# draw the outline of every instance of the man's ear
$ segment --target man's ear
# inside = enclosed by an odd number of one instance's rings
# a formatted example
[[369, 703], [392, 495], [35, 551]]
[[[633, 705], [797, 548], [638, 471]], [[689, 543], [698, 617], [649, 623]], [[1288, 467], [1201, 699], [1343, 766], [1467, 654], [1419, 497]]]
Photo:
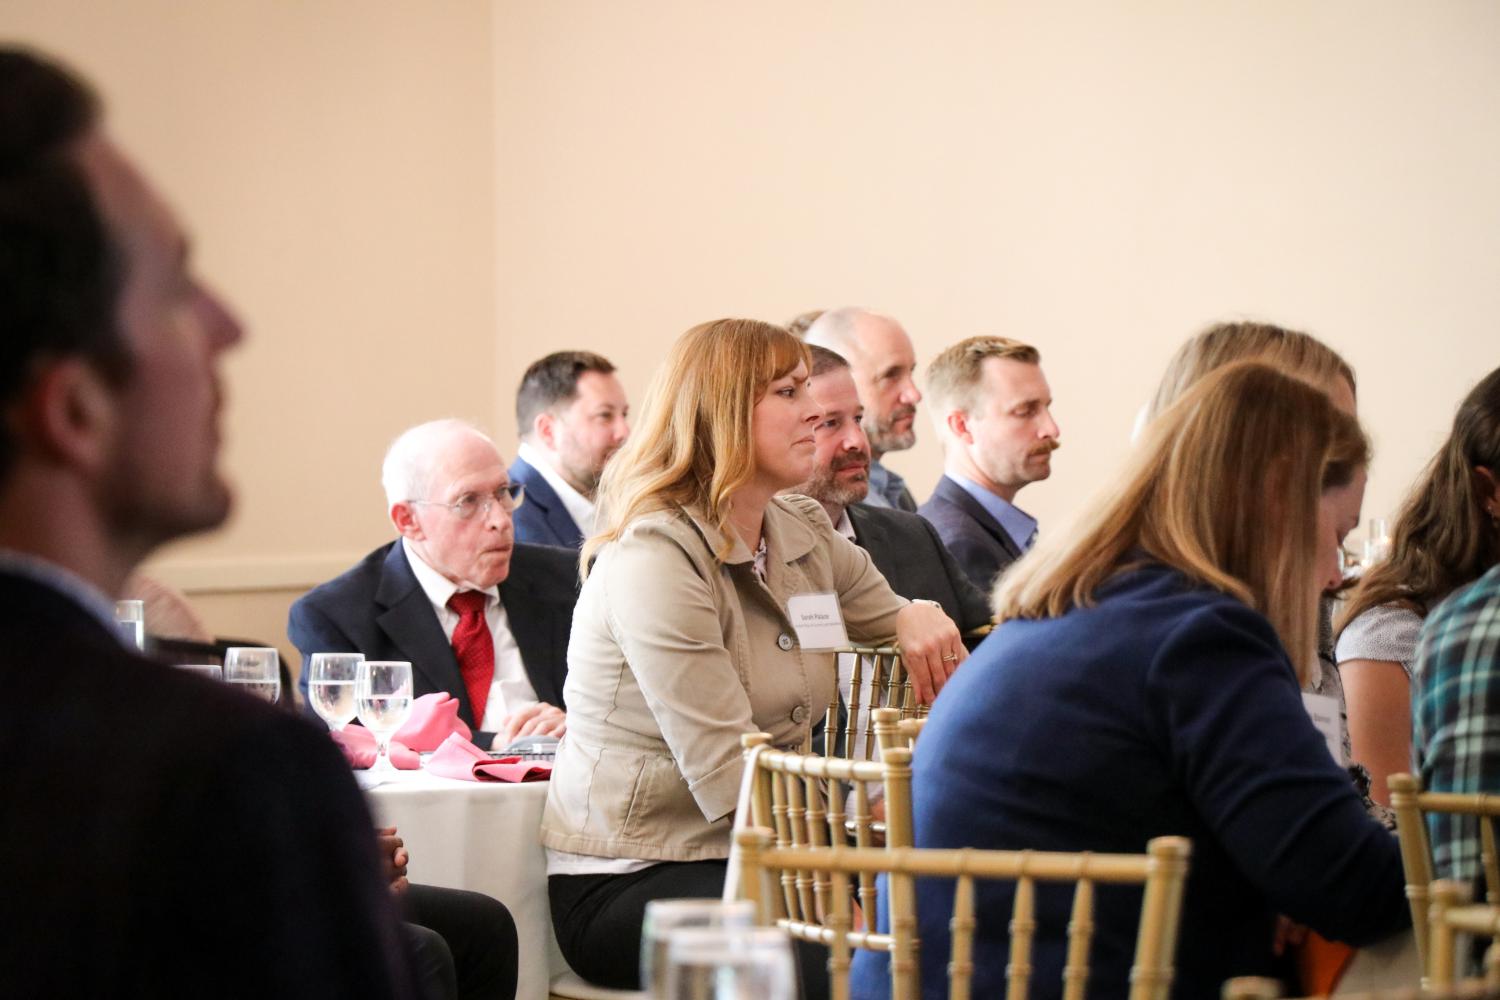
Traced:
[[557, 429], [557, 416], [549, 410], [543, 410], [535, 416], [531, 430], [533, 439], [548, 452], [556, 452], [555, 434]]
[[410, 502], [404, 501], [395, 502], [390, 508], [389, 515], [392, 522], [399, 534], [414, 541], [420, 541], [425, 539], [425, 534], [416, 518], [414, 510]]
[[18, 432], [45, 460], [87, 471], [99, 471], [109, 462], [118, 425], [117, 399], [115, 393], [93, 366], [81, 358], [69, 358], [47, 364], [31, 381], [19, 404]]
[[958, 440], [966, 444], [973, 444], [973, 436], [968, 426], [967, 412], [957, 409], [948, 412], [945, 418], [945, 424], [950, 433]]

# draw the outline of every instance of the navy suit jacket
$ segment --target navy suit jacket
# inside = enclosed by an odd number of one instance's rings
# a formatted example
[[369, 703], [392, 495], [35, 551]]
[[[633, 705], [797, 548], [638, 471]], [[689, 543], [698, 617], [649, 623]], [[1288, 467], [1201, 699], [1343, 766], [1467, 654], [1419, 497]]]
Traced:
[[998, 575], [1022, 555], [1022, 550], [1001, 525], [980, 503], [953, 480], [945, 475], [939, 481], [930, 498], [918, 508], [918, 513], [933, 525], [942, 541], [974, 584], [987, 594]]
[[[6, 768], [0, 796], [0, 854], [10, 858], [0, 904], [0, 997], [164, 996], [395, 998], [421, 995], [405, 956], [393, 897], [379, 868], [369, 815], [347, 765], [322, 726], [181, 670], [147, 660], [124, 647], [108, 627], [63, 593], [24, 577], [0, 571], [0, 757]], [[99, 735], [108, 739], [107, 762], [100, 758]]]
[[991, 623], [992, 616], [987, 596], [972, 583], [943, 544], [932, 525], [914, 513], [854, 503], [846, 508], [859, 545], [869, 553], [875, 565], [896, 593], [909, 599], [936, 600], [964, 633]]
[[524, 543], [555, 546], [580, 550], [584, 541], [584, 536], [556, 492], [536, 468], [518, 456], [508, 470], [510, 481], [522, 483], [525, 488], [524, 500], [513, 514], [516, 541]]
[[[302, 655], [304, 668], [300, 682], [305, 702], [309, 680], [306, 665], [314, 652], [358, 651], [373, 660], [406, 660], [413, 664], [414, 696], [446, 691], [460, 700], [459, 717], [476, 732], [479, 727], [454, 653], [428, 598], [414, 574], [399, 539], [376, 550], [344, 574], [314, 589], [292, 605], [287, 633]], [[562, 708], [567, 649], [577, 588], [577, 559], [573, 551], [541, 546], [516, 544], [508, 576], [498, 589], [532, 686], [539, 699]]]

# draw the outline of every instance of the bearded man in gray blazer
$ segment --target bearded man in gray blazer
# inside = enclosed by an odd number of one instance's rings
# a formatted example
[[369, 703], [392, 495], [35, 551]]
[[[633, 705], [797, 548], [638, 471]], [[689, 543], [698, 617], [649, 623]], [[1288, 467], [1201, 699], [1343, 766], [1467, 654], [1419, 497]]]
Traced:
[[906, 598], [936, 601], [964, 633], [989, 624], [991, 615], [987, 596], [971, 583], [930, 524], [913, 513], [861, 503], [869, 491], [870, 447], [862, 425], [863, 411], [848, 361], [835, 352], [814, 344], [812, 373], [808, 385], [813, 398], [825, 412], [815, 431], [816, 452], [812, 478], [792, 490], [819, 500], [837, 530], [866, 550], [896, 593]]

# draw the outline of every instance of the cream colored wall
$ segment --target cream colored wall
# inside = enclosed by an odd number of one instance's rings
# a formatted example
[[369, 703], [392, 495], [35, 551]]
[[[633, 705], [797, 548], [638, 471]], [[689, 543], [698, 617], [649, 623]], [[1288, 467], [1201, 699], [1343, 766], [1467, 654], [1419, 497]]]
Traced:
[[[478, 419], [514, 450], [511, 394], [527, 361], [553, 348], [590, 347], [614, 357], [635, 400], [671, 338], [694, 322], [731, 313], [781, 320], [810, 307], [864, 302], [903, 319], [924, 361], [948, 341], [982, 331], [1021, 337], [1041, 347], [1065, 441], [1052, 481], [1028, 488], [1020, 501], [1053, 529], [1111, 474], [1139, 406], [1174, 346], [1208, 320], [1246, 315], [1311, 329], [1344, 352], [1360, 372], [1362, 412], [1379, 448], [1366, 513], [1387, 513], [1438, 440], [1463, 389], [1500, 359], [1500, 189], [1492, 182], [1500, 153], [1500, 6], [1485, 2], [1040, 4], [775, 1], [750, 8], [655, 0], [649, 4], [324, 0], [285, 5], [224, 0], [4, 0], [3, 32], [73, 59], [108, 95], [114, 128], [190, 220], [201, 266], [242, 310], [253, 336], [229, 365], [228, 466], [239, 486], [240, 508], [226, 530], [164, 551], [152, 568], [192, 594], [217, 630], [277, 639], [289, 600], [388, 537], [375, 471], [387, 439], [406, 424], [449, 413]], [[926, 421], [917, 449], [889, 458], [924, 496], [941, 467]]]
[[[1360, 374], [1361, 409], [1378, 448], [1366, 513], [1386, 514], [1439, 440], [1465, 388], [1500, 360], [1500, 128], [1500, 4], [1399, 2], [775, 4], [739, 7], [659, 0], [650, 4], [517, 4], [498, 7], [501, 329], [515, 345], [532, 335], [605, 348], [621, 363], [636, 397], [666, 341], [694, 322], [730, 313], [784, 320], [808, 308], [867, 303], [905, 321], [923, 362], [961, 336], [999, 332], [1040, 346], [1064, 440], [1052, 479], [1019, 495], [1047, 531], [1105, 483], [1171, 350], [1209, 320], [1255, 316], [1314, 331], [1346, 354]], [[923, 498], [942, 468], [926, 419], [917, 448], [888, 458]]]
[[370, 3], [359, 0], [276, 3], [152, 0], [3, 0], [3, 34], [44, 48], [75, 63], [106, 95], [113, 130], [169, 195], [192, 231], [199, 271], [219, 285], [245, 321], [251, 336], [227, 364], [226, 464], [238, 488], [237, 510], [225, 530], [160, 552], [151, 571], [188, 592], [215, 631], [285, 643], [286, 607], [307, 586], [327, 578], [391, 536], [378, 486], [378, 467], [385, 445], [401, 428], [436, 415], [459, 415], [492, 425], [496, 365], [493, 93], [490, 10], [484, 3]]

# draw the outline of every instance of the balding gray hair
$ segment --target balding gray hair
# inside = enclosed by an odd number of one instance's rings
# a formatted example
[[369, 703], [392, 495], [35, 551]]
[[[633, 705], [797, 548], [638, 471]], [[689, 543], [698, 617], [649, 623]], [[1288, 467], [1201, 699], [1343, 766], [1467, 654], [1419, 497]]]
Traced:
[[492, 444], [492, 439], [472, 423], [457, 418], [446, 418], [419, 424], [403, 432], [390, 445], [383, 460], [381, 477], [388, 507], [407, 500], [426, 499], [435, 458], [441, 454], [443, 445], [458, 434], [472, 434]]
[[857, 322], [862, 316], [871, 315], [870, 311], [862, 307], [848, 306], [825, 311], [810, 324], [802, 337], [805, 343], [826, 348], [842, 355], [847, 358], [852, 348], [858, 348], [855, 333]]

